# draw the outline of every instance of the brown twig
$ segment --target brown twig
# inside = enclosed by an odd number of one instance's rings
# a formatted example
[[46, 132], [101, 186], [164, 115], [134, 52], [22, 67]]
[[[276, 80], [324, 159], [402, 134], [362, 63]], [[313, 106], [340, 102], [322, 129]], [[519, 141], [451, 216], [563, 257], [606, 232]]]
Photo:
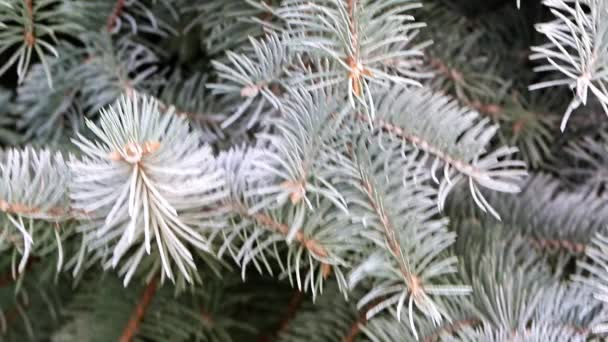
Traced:
[[298, 290], [295, 290], [290, 300], [285, 314], [279, 325], [278, 334], [284, 332], [288, 327], [290, 322], [295, 318], [297, 310], [299, 309], [303, 301], [304, 297], [304, 293]]
[[[283, 235], [288, 235], [289, 231], [289, 227], [285, 224], [277, 222], [269, 216], [261, 213], [257, 213], [249, 216], [249, 217], [254, 219], [258, 223], [264, 226], [282, 234]], [[296, 235], [295, 240], [299, 242], [304, 246], [311, 252], [316, 255], [320, 257], [327, 257], [328, 254], [325, 248], [316, 240], [312, 239], [308, 239], [303, 233], [299, 231]]]
[[445, 63], [440, 59], [435, 57], [431, 57], [429, 61], [429, 65], [436, 70], [445, 77], [458, 83], [463, 82], [464, 78], [462, 72], [461, 72], [454, 68], [451, 68]]
[[206, 323], [210, 325], [213, 325], [214, 321], [213, 317], [205, 308], [201, 306], [200, 311], [201, 320]]
[[[289, 232], [289, 227], [285, 224], [278, 222], [268, 215], [261, 213], [249, 214], [243, 210], [239, 210], [240, 215], [253, 220], [259, 224], [269, 229], [277, 232], [283, 235], [287, 236]], [[328, 253], [325, 247], [318, 241], [314, 239], [310, 239], [304, 235], [301, 231], [298, 231], [295, 236], [295, 240], [305, 247], [309, 252], [319, 257], [324, 258], [328, 256]], [[325, 279], [331, 271], [331, 265], [324, 263], [322, 265], [322, 272]]]
[[24, 40], [30, 48], [34, 46], [36, 42], [36, 38], [33, 29], [34, 24], [33, 13], [33, 0], [25, 0], [25, 6], [29, 22], [25, 22]]
[[342, 342], [354, 342], [356, 337], [357, 337], [361, 330], [361, 326], [365, 324], [367, 322], [366, 315], [365, 313], [362, 313], [357, 320], [353, 323], [345, 336], [343, 337]]
[[357, 33], [355, 23], [355, 19], [354, 14], [357, 0], [347, 0], [347, 8], [349, 23], [349, 29], [352, 37], [355, 39], [357, 38]]
[[271, 341], [274, 337], [278, 337], [282, 333], [288, 328], [291, 321], [295, 318], [296, 314], [300, 307], [303, 301], [304, 297], [304, 293], [298, 290], [295, 290], [289, 301], [287, 308], [284, 315], [277, 328], [275, 333], [269, 334], [265, 334], [261, 336], [256, 340], [259, 342], [267, 342]]
[[351, 326], [344, 337], [342, 338], [341, 342], [354, 342], [356, 338], [361, 331], [361, 327], [367, 323], [367, 314], [370, 309], [374, 307], [386, 298], [383, 296], [373, 300], [365, 306], [365, 308], [360, 311], [357, 319]]
[[130, 342], [136, 334], [147, 310], [157, 290], [158, 284], [158, 276], [155, 276], [147, 285], [144, 290], [127, 325], [124, 330], [119, 340], [121, 342]]
[[551, 239], [531, 238], [530, 240], [533, 246], [539, 249], [543, 250], [554, 251], [558, 251], [562, 250], [574, 254], [583, 254], [586, 249], [586, 244], [573, 241], [558, 239]]
[[108, 18], [107, 22], [106, 29], [108, 32], [112, 30], [113, 29], [116, 22], [120, 15], [121, 15], [125, 5], [125, 0], [117, 0], [117, 1], [110, 16]]
[[[420, 149], [442, 160], [453, 167], [460, 172], [470, 177], [475, 177], [483, 174], [486, 172], [471, 164], [451, 157], [439, 149], [418, 136], [406, 134], [402, 128], [394, 125], [382, 119], [378, 119], [374, 121], [374, 126], [378, 127], [382, 130], [408, 142], [415, 145]], [[358, 114], [356, 119], [367, 123], [369, 120], [367, 116], [363, 114]]]
[[427, 336], [422, 340], [425, 342], [433, 342], [438, 341], [440, 336], [446, 334], [451, 336], [452, 335], [463, 328], [471, 326], [475, 326], [481, 323], [481, 320], [474, 318], [464, 319], [455, 321], [447, 325], [442, 327], [431, 335]]
[[50, 208], [44, 212], [41, 208], [18, 203], [10, 203], [4, 200], [0, 199], [0, 212], [4, 212], [9, 213], [20, 215], [37, 215], [54, 218], [55, 219], [69, 218], [74, 217], [78, 215], [83, 215], [87, 217], [88, 213], [83, 211], [69, 208], [62, 208], [58, 207]]
[[412, 273], [406, 262], [406, 260], [398, 240], [397, 234], [392, 222], [383, 209], [381, 204], [377, 202], [375, 195], [376, 193], [371, 182], [368, 180], [362, 182], [363, 187], [365, 190], [369, 203], [378, 216], [384, 231], [385, 238], [390, 250], [398, 264], [402, 276], [405, 281], [412, 296], [418, 296], [423, 289], [423, 285], [420, 278]]
[[493, 103], [482, 103], [478, 100], [473, 101], [465, 101], [465, 105], [466, 105], [482, 114], [489, 116], [493, 118], [497, 118], [504, 110], [504, 109], [501, 105]]
[[[440, 59], [436, 57], [429, 57], [429, 65], [446, 78], [460, 84], [464, 84], [464, 77], [462, 72], [455, 68], [450, 67]], [[489, 116], [495, 118], [505, 110], [501, 105], [493, 103], [483, 103], [478, 100], [472, 101], [465, 98], [460, 100], [464, 103], [463, 104], [481, 113]]]
[[345, 61], [349, 68], [348, 74], [348, 78], [351, 84], [353, 93], [357, 96], [361, 96], [361, 79], [364, 76], [373, 76], [372, 72], [361, 64], [360, 59], [360, 49], [359, 45], [355, 14], [356, 4], [357, 0], [347, 0], [348, 25], [349, 27], [351, 43], [353, 50], [351, 54], [346, 57]]
[[185, 117], [191, 120], [196, 121], [200, 123], [210, 124], [214, 124], [216, 125], [222, 122], [225, 118], [215, 117], [209, 115], [201, 113], [186, 111], [177, 108], [176, 106], [170, 106], [161, 101], [157, 99], [158, 103], [158, 107], [161, 112], [166, 112], [172, 107], [174, 108], [174, 114], [178, 116]]
[[[3, 288], [15, 282], [16, 279], [13, 276], [12, 272], [8, 272], [0, 276], [0, 288]], [[28, 260], [26, 265], [25, 268], [22, 273], [24, 273], [31, 269], [34, 265], [35, 264], [41, 260], [40, 258], [35, 256], [31, 256]]]

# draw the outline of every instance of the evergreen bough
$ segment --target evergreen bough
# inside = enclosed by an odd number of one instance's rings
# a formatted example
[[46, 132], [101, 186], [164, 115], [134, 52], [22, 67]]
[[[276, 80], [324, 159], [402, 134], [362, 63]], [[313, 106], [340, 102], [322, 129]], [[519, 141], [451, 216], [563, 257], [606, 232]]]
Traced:
[[608, 82], [608, 6], [602, 0], [542, 0], [476, 2], [451, 0], [176, 0], [0, 0], [0, 291], [0, 341], [416, 341], [583, 341], [604, 339], [608, 330], [608, 209], [606, 205]]

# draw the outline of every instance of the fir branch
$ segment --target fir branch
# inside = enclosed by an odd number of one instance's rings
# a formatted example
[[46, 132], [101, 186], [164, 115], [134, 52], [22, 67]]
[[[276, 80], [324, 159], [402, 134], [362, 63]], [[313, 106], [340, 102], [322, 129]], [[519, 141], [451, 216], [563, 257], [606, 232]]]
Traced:
[[[285, 224], [275, 221], [271, 216], [261, 213], [249, 214], [243, 211], [239, 211], [241, 216], [252, 219], [257, 223], [266, 228], [272, 231], [278, 232], [286, 237], [289, 233], [289, 227]], [[321, 258], [326, 258], [328, 254], [325, 248], [317, 241], [313, 239], [309, 239], [300, 231], [298, 231], [294, 239], [300, 243], [313, 254]], [[324, 269], [331, 266], [324, 264]]]
[[[276, 13], [287, 22], [288, 32], [297, 32], [297, 36], [287, 41], [290, 47], [319, 61], [316, 70], [305, 73], [295, 81], [310, 89], [329, 88], [336, 84], [343, 84], [347, 90], [348, 100], [353, 108], [361, 108], [372, 119], [375, 115], [375, 107], [372, 89], [374, 85], [388, 88], [394, 84], [420, 86], [418, 80], [422, 75], [414, 68], [420, 63], [421, 49], [428, 43], [414, 44], [414, 38], [423, 24], [413, 22], [414, 18], [406, 12], [421, 6], [416, 1], [404, 0], [379, 3], [371, 1], [357, 0], [336, 0], [317, 2], [306, 2], [299, 0], [290, 0]], [[402, 63], [397, 68], [389, 67], [388, 61], [398, 60]]]
[[246, 129], [250, 129], [255, 124], [264, 119], [265, 114], [270, 108], [278, 109], [282, 106], [274, 88], [285, 88], [285, 68], [290, 64], [293, 57], [283, 40], [285, 38], [276, 34], [271, 34], [262, 39], [249, 38], [253, 50], [239, 53], [231, 51], [227, 52], [227, 63], [215, 60], [211, 63], [217, 71], [221, 83], [208, 84], [214, 94], [226, 96], [227, 105], [230, 115], [221, 125], [222, 130], [240, 121], [245, 122]]
[[62, 35], [76, 39], [81, 28], [78, 24], [65, 20], [66, 13], [61, 10], [60, 0], [4, 0], [0, 6], [0, 52], [4, 52], [13, 47], [14, 51], [0, 65], [0, 77], [15, 64], [19, 83], [25, 79], [32, 63], [32, 56], [36, 56], [45, 72], [47, 84], [52, 88], [53, 83], [52, 76], [49, 66], [49, 56], [58, 57], [59, 53], [57, 46]]
[[[272, 232], [282, 234], [286, 239], [289, 234], [290, 229], [288, 225], [277, 221], [271, 216], [260, 212], [254, 213], [250, 213], [240, 205], [234, 204], [231, 208], [236, 213], [246, 219], [251, 220], [260, 226]], [[323, 259], [327, 258], [329, 254], [327, 250], [322, 243], [314, 239], [306, 237], [302, 231], [298, 231], [293, 239], [301, 244], [304, 248], [317, 257]], [[324, 278], [327, 278], [330, 274], [333, 265], [323, 262], [322, 263], [322, 273]]]
[[[577, 265], [583, 272], [575, 274], [573, 279], [582, 284], [587, 288], [592, 291], [594, 300], [599, 303], [605, 304], [608, 300], [608, 287], [606, 286], [608, 278], [606, 274], [608, 271], [608, 240], [604, 235], [597, 234], [592, 241], [592, 245], [587, 249], [586, 253], [587, 259], [578, 261]], [[608, 323], [605, 317], [600, 317], [601, 321], [592, 325], [592, 332], [599, 334], [606, 334], [608, 331]]]
[[369, 203], [379, 218], [384, 230], [384, 234], [387, 244], [399, 267], [402, 276], [406, 282], [412, 296], [418, 296], [419, 291], [421, 291], [420, 279], [411, 273], [407, 260], [404, 255], [398, 240], [397, 241], [398, 234], [395, 230], [393, 225], [384, 210], [381, 204], [377, 202], [377, 193], [374, 189], [369, 179], [365, 179], [366, 177], [363, 178], [362, 186], [365, 191]]
[[[82, 36], [86, 38], [84, 50], [80, 64], [72, 70], [73, 76], [79, 85], [79, 95], [86, 114], [90, 116], [96, 115], [106, 106], [111, 105], [117, 101], [121, 95], [132, 96], [134, 92], [156, 93], [157, 88], [156, 84], [159, 58], [155, 52], [150, 48], [126, 37], [115, 42], [108, 32], [92, 32]], [[86, 82], [94, 77], [98, 82]]]
[[558, 78], [542, 81], [530, 86], [531, 90], [557, 86], [566, 85], [576, 92], [563, 117], [560, 128], [563, 132], [573, 111], [582, 105], [586, 107], [589, 93], [595, 96], [601, 105], [605, 113], [608, 114], [608, 80], [606, 76], [606, 69], [608, 54], [606, 49], [608, 29], [608, 5], [606, 1], [600, 0], [544, 0], [543, 2], [555, 17], [552, 21], [536, 25], [537, 31], [546, 36], [548, 42], [540, 46], [533, 47], [530, 59], [535, 60], [541, 59], [546, 60], [546, 64], [536, 67], [534, 71], [543, 72], [557, 72]]
[[[73, 219], [77, 211], [70, 208], [67, 190], [70, 177], [67, 166], [61, 153], [52, 153], [48, 150], [37, 151], [29, 147], [22, 150], [12, 149], [5, 152], [0, 151], [0, 218], [5, 223], [1, 226], [4, 230], [4, 234], [10, 235], [17, 232], [23, 237], [23, 249], [18, 248], [22, 256], [18, 269], [20, 273], [24, 270], [34, 244], [34, 234], [47, 222], [63, 222]], [[61, 254], [61, 240], [58, 233], [51, 237], [56, 240]], [[0, 237], [0, 242], [4, 241]]]
[[171, 264], [175, 263], [183, 277], [192, 282], [191, 275], [196, 268], [192, 253], [188, 250], [187, 245], [195, 246], [197, 253], [210, 252], [210, 246], [205, 236], [205, 221], [199, 218], [200, 211], [213, 206], [224, 198], [222, 170], [216, 168], [215, 161], [208, 146], [201, 146], [198, 134], [191, 132], [187, 122], [169, 112], [161, 114], [155, 99], [135, 95], [124, 96], [106, 111], [103, 111], [99, 125], [88, 123], [99, 143], [94, 143], [82, 136], [74, 142], [87, 157], [80, 160], [73, 158], [70, 164], [74, 175], [71, 194], [77, 209], [96, 212], [89, 224], [82, 231], [92, 249], [104, 255], [103, 249], [110, 245], [113, 251], [112, 259], [104, 262], [106, 267], [117, 266], [121, 259], [126, 258], [128, 267], [120, 269], [125, 275], [125, 284], [129, 281], [145, 254], [150, 254], [154, 243], [160, 257], [164, 276], [174, 280]]
[[[366, 312], [367, 319], [386, 309], [396, 306], [395, 316], [401, 321], [403, 309], [408, 311], [409, 324], [415, 336], [416, 334], [414, 306], [425, 317], [438, 324], [446, 313], [440, 296], [456, 296], [470, 294], [470, 289], [466, 286], [437, 284], [439, 274], [455, 273], [456, 258], [441, 253], [453, 242], [454, 237], [446, 231], [444, 220], [436, 220], [437, 207], [435, 203], [436, 189], [423, 185], [430, 177], [413, 162], [413, 156], [399, 157], [401, 150], [398, 144], [380, 147], [374, 145], [372, 151], [367, 151], [368, 140], [364, 139], [358, 142], [354, 155], [356, 168], [353, 182], [358, 182], [357, 190], [362, 196], [352, 200], [357, 205], [352, 207], [351, 220], [361, 224], [362, 233], [376, 248], [351, 271], [349, 282], [351, 288], [368, 276], [375, 280], [374, 285], [356, 304], [360, 308], [375, 300], [380, 301]], [[427, 272], [432, 265], [438, 267], [437, 271]], [[387, 177], [396, 174], [401, 177]]]
[[218, 252], [219, 258], [229, 252], [242, 269], [242, 276], [245, 277], [246, 268], [253, 264], [260, 273], [266, 271], [272, 275], [275, 271], [269, 261], [276, 260], [280, 269], [280, 277], [288, 277], [291, 284], [303, 291], [312, 290], [313, 298], [321, 291], [326, 279], [333, 273], [345, 292], [346, 286], [341, 267], [349, 265], [345, 258], [354, 251], [361, 240], [353, 229], [338, 229], [346, 224], [344, 216], [335, 214], [336, 207], [334, 203], [324, 198], [310, 198], [315, 205], [314, 211], [310, 211], [303, 202], [295, 205], [289, 203], [289, 193], [285, 193], [282, 201], [276, 204], [275, 197], [266, 198], [267, 194], [281, 188], [275, 173], [269, 171], [278, 159], [267, 159], [270, 154], [268, 150], [255, 148], [235, 148], [220, 154], [218, 161], [220, 167], [226, 171], [226, 183], [229, 189], [230, 197], [219, 211], [227, 213], [232, 230], [219, 230], [218, 235], [222, 236], [223, 242]]
[[[502, 224], [510, 229], [515, 230], [523, 234], [532, 246], [536, 246], [546, 251], [569, 252], [577, 255], [586, 250], [593, 236], [597, 234], [605, 234], [608, 226], [608, 205], [602, 197], [594, 193], [567, 191], [559, 180], [547, 174], [534, 174], [528, 181], [524, 191], [516, 195], [511, 195], [487, 192], [488, 201], [504, 219]], [[456, 191], [457, 195], [452, 200], [453, 207], [447, 211], [451, 214], [459, 213], [457, 217], [462, 217], [463, 211], [476, 219], [482, 225], [495, 224], [484, 215], [472, 208], [462, 195], [462, 191]]]
[[[374, 125], [389, 134], [406, 141], [426, 152], [440, 159], [447, 164], [452, 166], [459, 171], [471, 177], [482, 176], [484, 171], [465, 161], [458, 159], [452, 157], [419, 136], [406, 134], [402, 128], [381, 119], [374, 120]], [[357, 119], [362, 122], [367, 122], [367, 117], [362, 114], [357, 114]]]
[[137, 333], [142, 320], [143, 320], [147, 310], [155, 295], [158, 287], [158, 276], [154, 276], [149, 282], [144, 289], [140, 298], [122, 334], [119, 339], [120, 342], [131, 342]]
[[[509, 156], [518, 149], [504, 146], [486, 153], [486, 148], [498, 127], [490, 124], [488, 118], [478, 119], [478, 114], [459, 107], [453, 100], [448, 97], [431, 93], [426, 90], [412, 90], [396, 87], [391, 90], [383, 93], [377, 97], [378, 115], [372, 122], [373, 126], [382, 133], [379, 137], [387, 136], [389, 140], [408, 143], [400, 149], [405, 150], [423, 151], [420, 163], [424, 164], [430, 155], [433, 160], [430, 172], [434, 181], [439, 184], [438, 206], [442, 211], [447, 196], [454, 186], [465, 177], [468, 178], [469, 188], [475, 202], [484, 212], [489, 211], [494, 217], [501, 218], [485, 199], [479, 190], [478, 185], [500, 192], [514, 193], [520, 191], [519, 181], [527, 175], [524, 162], [517, 160], [510, 160]], [[356, 113], [356, 119], [364, 124], [366, 119], [364, 114]], [[441, 128], [428, 124], [435, 119], [442, 121]], [[443, 166], [443, 177], [440, 182], [435, 172]]]

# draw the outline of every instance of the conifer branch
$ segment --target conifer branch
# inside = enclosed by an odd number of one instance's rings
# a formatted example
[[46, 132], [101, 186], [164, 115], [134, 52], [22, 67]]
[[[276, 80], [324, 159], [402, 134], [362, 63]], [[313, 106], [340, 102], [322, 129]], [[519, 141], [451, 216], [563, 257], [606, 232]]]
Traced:
[[147, 309], [152, 301], [157, 290], [158, 284], [158, 276], [154, 276], [146, 286], [130, 318], [128, 323], [119, 339], [120, 342], [131, 342], [137, 333], [140, 325], [145, 315]]
[[384, 211], [381, 205], [377, 201], [375, 197], [375, 191], [370, 181], [366, 180], [362, 185], [366, 193], [369, 203], [379, 218], [384, 230], [384, 234], [388, 247], [398, 263], [400, 271], [409, 288], [412, 293], [419, 290], [419, 281], [411, 272], [398, 240], [397, 239], [397, 233], [394, 228], [392, 223]]
[[[439, 148], [431, 144], [422, 138], [415, 135], [407, 135], [402, 128], [382, 119], [376, 118], [374, 121], [374, 125], [385, 132], [414, 145], [420, 149], [438, 158], [447, 164], [452, 166], [461, 173], [474, 178], [484, 175], [485, 171], [478, 168], [473, 165], [462, 160], [456, 159], [445, 153]], [[357, 119], [362, 122], [368, 122], [367, 116], [363, 114], [357, 114]]]
[[[283, 235], [287, 236], [289, 232], [289, 228], [286, 224], [280, 223], [274, 220], [268, 215], [260, 213], [256, 213], [247, 217], [254, 219], [256, 223], [257, 223], [271, 230], [279, 233]], [[328, 254], [325, 248], [316, 240], [312, 239], [308, 239], [301, 231], [296, 234], [295, 240], [302, 244], [304, 246], [312, 253], [322, 258], [327, 257]]]
[[[472, 100], [463, 95], [459, 94], [458, 99], [465, 105], [481, 113], [489, 116], [495, 118], [505, 110], [500, 104], [491, 102], [485, 103], [477, 99]], [[428, 57], [430, 67], [436, 70], [441, 75], [447, 79], [459, 84], [463, 84], [465, 81], [463, 72], [453, 67], [448, 66], [443, 60], [434, 56], [432, 57]]]

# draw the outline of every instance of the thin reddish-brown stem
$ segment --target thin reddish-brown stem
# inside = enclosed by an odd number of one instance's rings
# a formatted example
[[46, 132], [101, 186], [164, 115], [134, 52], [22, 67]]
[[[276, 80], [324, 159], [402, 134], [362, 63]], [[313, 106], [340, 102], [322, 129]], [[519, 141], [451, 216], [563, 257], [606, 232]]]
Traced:
[[[378, 127], [383, 131], [389, 133], [398, 138], [406, 141], [416, 146], [423, 151], [438, 158], [448, 164], [460, 172], [470, 177], [477, 177], [484, 174], [486, 172], [471, 164], [461, 160], [453, 158], [441, 150], [437, 147], [430, 144], [426, 141], [418, 136], [406, 134], [402, 128], [382, 119], [378, 119], [374, 121], [374, 126]], [[367, 116], [363, 114], [357, 114], [356, 116], [358, 120], [366, 123], [369, 121]]]
[[257, 342], [269, 342], [274, 338], [280, 336], [280, 334], [287, 330], [288, 327], [295, 317], [303, 301], [304, 297], [304, 293], [300, 291], [295, 290], [289, 301], [287, 308], [275, 332], [271, 334], [265, 334], [261, 336], [257, 339]]
[[[8, 272], [0, 276], [0, 288], [3, 288], [15, 282], [16, 279], [13, 276], [12, 272]], [[25, 268], [23, 272], [24, 273], [28, 270], [30, 270], [33, 266], [35, 264], [40, 261], [40, 257], [33, 256], [28, 259], [28, 260]]]
[[347, 332], [344, 336], [341, 341], [344, 342], [353, 342], [361, 331], [362, 326], [364, 326], [367, 322], [367, 314], [370, 309], [374, 307], [385, 298], [377, 298], [371, 302], [366, 305], [365, 308], [360, 311], [357, 319], [350, 327]]
[[212, 325], [214, 322], [213, 316], [203, 307], [201, 307], [200, 310], [201, 319], [202, 321], [208, 323], [206, 324]]
[[492, 103], [483, 103], [477, 100], [473, 101], [464, 101], [464, 104], [475, 110], [480, 113], [493, 118], [497, 118], [500, 114], [504, 112], [504, 108], [500, 104]]
[[349, 68], [348, 74], [348, 78], [352, 88], [353, 93], [357, 96], [361, 96], [361, 84], [363, 76], [373, 76], [372, 72], [360, 63], [360, 48], [358, 39], [358, 35], [355, 12], [357, 3], [357, 0], [347, 0], [348, 25], [350, 34], [351, 46], [352, 51], [346, 56], [345, 61]]
[[442, 75], [447, 78], [459, 83], [463, 81], [463, 76], [461, 72], [454, 68], [451, 68], [445, 63], [440, 59], [435, 57], [431, 57], [429, 61], [429, 65], [434, 69], [438, 71]]
[[130, 342], [137, 333], [139, 329], [139, 327], [152, 300], [153, 299], [158, 287], [158, 278], [156, 275], [147, 285], [144, 290], [139, 300], [136, 305], [135, 309], [132, 314], [129, 321], [122, 334], [119, 340], [121, 342]]
[[298, 290], [295, 290], [290, 300], [286, 311], [280, 323], [277, 331], [277, 335], [279, 335], [283, 332], [288, 328], [291, 321], [295, 318], [296, 314], [300, 307], [303, 301], [304, 297], [304, 293]]
[[442, 335], [452, 335], [456, 332], [466, 327], [470, 327], [475, 326], [481, 323], [480, 319], [474, 318], [464, 319], [455, 321], [448, 325], [442, 327], [431, 335], [427, 336], [422, 340], [425, 342], [434, 342], [439, 340]]
[[[289, 232], [289, 227], [285, 224], [278, 222], [268, 215], [261, 213], [249, 214], [243, 210], [238, 210], [241, 216], [254, 220], [254, 221], [267, 229], [277, 232], [283, 235], [287, 236]], [[324, 258], [329, 255], [326, 248], [317, 240], [308, 238], [300, 230], [296, 234], [295, 239], [311, 253], [319, 257]], [[324, 263], [321, 265], [323, 276], [326, 278], [331, 271], [331, 265]]]
[[86, 216], [89, 214], [83, 211], [69, 208], [54, 207], [46, 210], [43, 210], [40, 208], [19, 203], [10, 203], [4, 200], [0, 199], [0, 212], [4, 212], [19, 215], [39, 215], [56, 219], [67, 218], [71, 218], [77, 216]]
[[531, 238], [530, 240], [534, 247], [542, 250], [557, 251], [566, 251], [573, 254], [580, 254], [584, 253], [586, 249], [586, 245], [582, 243], [567, 240], [553, 239], [547, 239]]
[[368, 179], [362, 184], [368, 199], [369, 204], [370, 204], [378, 217], [382, 226], [386, 241], [390, 250], [397, 262], [402, 275], [407, 281], [412, 293], [418, 289], [419, 283], [416, 278], [411, 272], [405, 260], [401, 247], [397, 238], [397, 234], [391, 220], [376, 199], [376, 194], [372, 184]]
[[342, 342], [354, 342], [356, 338], [359, 334], [361, 330], [361, 326], [365, 324], [367, 321], [366, 317], [365, 319], [365, 314], [361, 314], [363, 315], [360, 315], [359, 319], [353, 323], [345, 336], [343, 337]]
[[349, 18], [349, 27], [352, 35], [356, 34], [354, 23], [355, 18], [354, 17], [354, 13], [356, 4], [356, 0], [347, 0], [347, 10]]
[[117, 0], [112, 12], [108, 18], [107, 22], [106, 29], [109, 33], [114, 27], [119, 16], [121, 15], [125, 5], [125, 0]]
[[[458, 84], [464, 83], [464, 77], [462, 72], [455, 68], [450, 67], [440, 59], [436, 57], [428, 57], [428, 62], [431, 67], [444, 77]], [[460, 98], [461, 102], [465, 105], [477, 111], [482, 114], [495, 118], [505, 110], [500, 104], [492, 103], [483, 103], [478, 100], [472, 101], [465, 98]]]
[[24, 38], [25, 43], [31, 48], [35, 45], [36, 39], [33, 29], [34, 18], [33, 7], [33, 0], [25, 0], [25, 6], [28, 19], [28, 22], [25, 23]]
[[[185, 117], [193, 121], [196, 121], [200, 123], [211, 124], [217, 124], [221, 123], [224, 119], [222, 118], [212, 117], [211, 115], [207, 115], [202, 113], [193, 112], [180, 110], [173, 106], [175, 115]], [[158, 100], [158, 107], [161, 112], [165, 112], [165, 111], [169, 110], [170, 106]]]

